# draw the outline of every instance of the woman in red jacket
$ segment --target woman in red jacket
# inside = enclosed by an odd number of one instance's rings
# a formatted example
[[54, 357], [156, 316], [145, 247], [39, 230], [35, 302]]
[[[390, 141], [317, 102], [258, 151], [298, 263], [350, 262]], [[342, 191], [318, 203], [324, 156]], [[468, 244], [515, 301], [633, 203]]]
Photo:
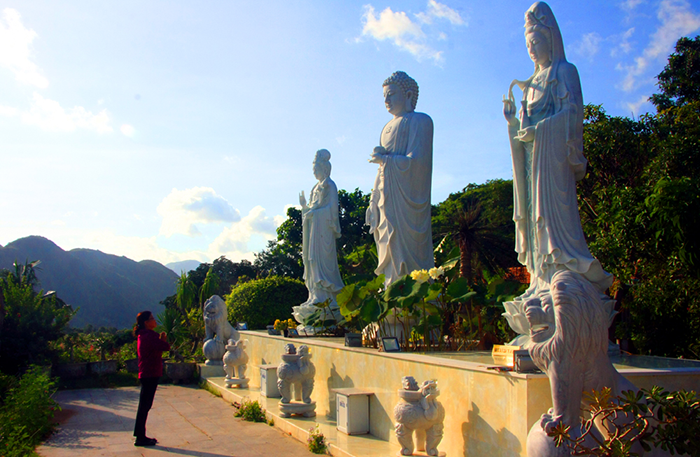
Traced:
[[153, 330], [157, 325], [156, 319], [150, 311], [143, 311], [137, 315], [137, 322], [134, 328], [134, 336], [138, 338], [137, 348], [139, 364], [139, 378], [141, 385], [141, 389], [134, 431], [135, 441], [134, 446], [154, 446], [158, 440], [146, 436], [146, 422], [148, 413], [152, 406], [159, 379], [162, 375], [163, 367], [162, 352], [169, 351], [170, 347], [166, 339], [167, 335], [164, 331], [159, 335]]

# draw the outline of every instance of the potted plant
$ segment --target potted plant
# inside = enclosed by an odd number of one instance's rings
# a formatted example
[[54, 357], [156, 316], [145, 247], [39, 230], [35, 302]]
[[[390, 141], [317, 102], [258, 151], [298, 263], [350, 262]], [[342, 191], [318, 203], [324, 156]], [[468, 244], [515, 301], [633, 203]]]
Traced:
[[274, 330], [277, 330], [278, 332], [282, 332], [285, 337], [288, 337], [288, 332], [289, 328], [294, 328], [297, 326], [297, 322], [293, 319], [290, 318], [286, 320], [281, 320], [277, 319], [274, 324]]

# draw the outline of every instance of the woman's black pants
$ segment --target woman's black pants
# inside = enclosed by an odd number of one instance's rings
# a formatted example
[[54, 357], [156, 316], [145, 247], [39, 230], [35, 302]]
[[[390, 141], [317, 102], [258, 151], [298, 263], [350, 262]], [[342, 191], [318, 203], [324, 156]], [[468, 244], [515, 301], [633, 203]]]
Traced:
[[158, 385], [159, 377], [148, 377], [146, 378], [140, 378], [141, 388], [137, 413], [134, 431], [134, 436], [138, 438], [144, 438], [146, 435], [146, 424], [148, 413], [152, 406], [154, 398]]

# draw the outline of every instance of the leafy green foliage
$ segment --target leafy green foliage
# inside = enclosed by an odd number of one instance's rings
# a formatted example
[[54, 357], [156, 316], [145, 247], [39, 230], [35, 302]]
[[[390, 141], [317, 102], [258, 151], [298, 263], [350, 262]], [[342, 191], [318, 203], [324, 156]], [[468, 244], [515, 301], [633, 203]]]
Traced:
[[315, 334], [326, 334], [330, 335], [337, 334], [339, 329], [338, 325], [339, 321], [335, 317], [330, 305], [331, 305], [331, 298], [319, 303], [313, 303], [316, 309], [306, 320], [302, 322], [302, 325], [309, 326], [315, 328]]
[[[671, 393], [655, 385], [651, 390], [643, 389], [637, 392], [627, 391], [616, 397], [612, 396], [609, 388], [586, 394], [586, 401], [590, 405], [584, 409], [586, 419], [583, 421], [582, 434], [574, 436], [570, 428], [576, 424], [558, 424], [549, 434], [558, 446], [567, 445], [574, 455], [590, 455], [610, 457], [622, 457], [638, 455], [632, 451], [637, 444], [647, 452], [653, 448], [660, 448], [667, 452], [700, 457], [700, 402], [696, 393], [683, 390]], [[608, 434], [602, 440], [592, 434], [595, 424], [604, 424]]]
[[309, 437], [307, 440], [309, 451], [315, 454], [325, 454], [328, 448], [323, 434], [320, 429], [317, 423], [316, 426], [310, 429]]
[[284, 276], [299, 279], [303, 277], [302, 245], [303, 237], [302, 216], [300, 210], [292, 207], [287, 210], [287, 218], [277, 229], [277, 240], [271, 240], [263, 251], [255, 255], [254, 267], [259, 271], [262, 276]]
[[361, 281], [357, 283], [347, 284], [340, 292], [336, 298], [343, 320], [338, 324], [348, 329], [359, 332], [371, 323], [378, 322], [383, 315], [385, 316], [388, 311], [386, 304], [381, 297], [381, 291], [385, 279], [384, 275], [380, 275], [370, 281]]
[[700, 357], [700, 296], [697, 292], [700, 279], [700, 237], [696, 235], [700, 220], [700, 123], [696, 122], [700, 114], [700, 85], [696, 76], [700, 68], [700, 40], [681, 38], [664, 71], [659, 76], [660, 93], [650, 99], [659, 108], [656, 115], [646, 115], [637, 120], [608, 116], [600, 106], [585, 106], [584, 137], [584, 151], [589, 163], [587, 177], [579, 183], [579, 207], [590, 250], [617, 279], [612, 292], [620, 291], [618, 298], [624, 298], [616, 333], [617, 338], [633, 342], [638, 352], [669, 356]]
[[[8, 272], [0, 281], [0, 293], [5, 306], [0, 311], [3, 316], [0, 337], [0, 370], [6, 373], [15, 373], [23, 367], [33, 364], [45, 364], [51, 361], [55, 354], [49, 346], [50, 342], [58, 339], [75, 313], [71, 307], [63, 302], [54, 294], [46, 295], [34, 291], [31, 278], [33, 274], [26, 268], [16, 268], [17, 275]], [[28, 262], [25, 266], [32, 267]]]
[[88, 331], [77, 329], [70, 329], [60, 338], [50, 343], [50, 347], [56, 354], [53, 362], [60, 363], [91, 362], [102, 360], [118, 360], [123, 364], [126, 359], [136, 357], [136, 341], [131, 330], [121, 330], [101, 328], [93, 331]]
[[674, 52], [669, 58], [668, 66], [658, 75], [659, 87], [662, 93], [651, 96], [651, 100], [660, 112], [675, 106], [681, 106], [694, 101], [700, 100], [700, 37], [696, 36], [693, 40], [682, 36], [678, 41]]
[[246, 322], [249, 329], [265, 329], [267, 325], [272, 325], [276, 319], [285, 319], [291, 316], [293, 306], [303, 303], [307, 299], [308, 292], [303, 282], [292, 278], [276, 276], [253, 280], [245, 283], [233, 289], [226, 299], [228, 310], [229, 322]]
[[451, 194], [445, 201], [433, 207], [432, 216], [433, 236], [439, 239], [444, 239], [436, 253], [436, 260], [441, 263], [449, 259], [447, 254], [454, 245], [460, 249], [460, 274], [471, 284], [480, 280], [482, 271], [486, 271], [492, 274], [519, 265], [514, 250], [513, 198], [512, 181], [492, 180], [480, 185], [471, 184], [458, 193]]
[[[222, 255], [211, 263], [202, 263], [194, 270], [188, 272], [188, 278], [200, 292], [206, 290], [205, 297], [200, 297], [200, 302], [206, 301], [211, 295], [218, 295], [222, 297], [230, 292], [231, 288], [240, 282], [249, 279], [255, 279], [258, 275], [258, 271], [250, 261], [246, 260], [242, 260], [239, 262], [233, 262]], [[213, 278], [210, 278], [210, 284], [205, 285], [208, 276], [216, 276], [216, 282], [211, 282]]]
[[255, 422], [267, 422], [265, 411], [257, 400], [256, 401], [244, 400], [241, 404], [239, 409], [234, 415], [235, 417], [239, 417], [246, 421]]
[[3, 456], [25, 456], [31, 454], [33, 450], [54, 428], [52, 421], [55, 411], [60, 409], [58, 405], [51, 397], [55, 392], [55, 383], [41, 367], [32, 367], [18, 379], [11, 376], [0, 375], [0, 448]]

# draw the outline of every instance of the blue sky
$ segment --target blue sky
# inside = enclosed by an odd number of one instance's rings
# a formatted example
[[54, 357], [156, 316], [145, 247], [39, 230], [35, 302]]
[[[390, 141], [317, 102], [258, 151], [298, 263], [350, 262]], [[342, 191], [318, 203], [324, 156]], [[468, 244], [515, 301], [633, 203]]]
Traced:
[[[431, 115], [435, 125], [432, 201], [436, 204], [468, 184], [512, 176], [501, 100], [513, 78], [525, 79], [533, 72], [523, 38], [523, 16], [531, 2], [437, 0], [182, 1], [0, 1], [0, 135], [2, 139], [0, 193], [0, 245], [31, 234], [47, 237], [64, 249], [89, 248], [138, 260], [153, 259], [164, 263], [190, 259], [209, 262], [222, 254], [233, 260], [250, 259], [272, 238], [289, 205], [298, 204], [298, 193], [314, 186], [311, 164], [317, 148], [331, 151], [332, 177], [340, 189], [370, 191], [377, 167], [366, 162], [389, 115], [384, 109], [381, 82], [395, 70], [405, 70], [421, 86], [417, 110]], [[585, 102], [600, 104], [612, 115], [637, 116], [652, 108], [644, 100], [656, 90], [655, 80], [679, 36], [695, 36], [700, 30], [700, 5], [683, 0], [569, 1], [549, 1], [561, 28], [568, 59], [579, 68]]]

